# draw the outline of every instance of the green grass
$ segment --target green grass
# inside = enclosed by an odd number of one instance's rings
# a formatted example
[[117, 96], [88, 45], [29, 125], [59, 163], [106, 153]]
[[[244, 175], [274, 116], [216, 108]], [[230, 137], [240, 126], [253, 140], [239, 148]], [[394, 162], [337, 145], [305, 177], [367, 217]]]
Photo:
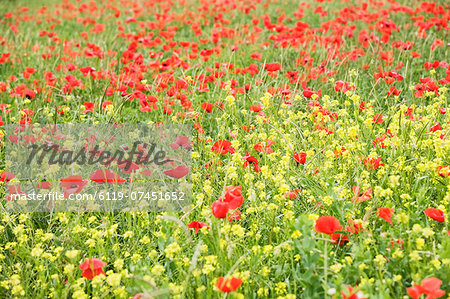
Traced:
[[[413, 17], [423, 16], [424, 21], [448, 18], [449, 6], [444, 6], [444, 15], [419, 11], [416, 15], [395, 11], [390, 1], [379, 1], [382, 6], [370, 5], [365, 13], [378, 16], [365, 23], [355, 10], [367, 1], [323, 2], [307, 1], [309, 8], [294, 1], [213, 1], [206, 12], [198, 10], [209, 1], [165, 2], [143, 1], [97, 1], [97, 10], [78, 12], [84, 1], [50, 1], [0, 1], [0, 53], [10, 53], [10, 60], [0, 65], [0, 82], [6, 82], [7, 90], [0, 93], [0, 103], [9, 104], [10, 113], [0, 112], [4, 124], [19, 124], [22, 109], [33, 109], [32, 124], [62, 123], [97, 124], [107, 123], [152, 124], [156, 122], [193, 125], [199, 122], [205, 133], [193, 129], [194, 144], [192, 173], [193, 189], [192, 206], [179, 213], [10, 213], [3, 209], [0, 227], [0, 297], [5, 298], [89, 298], [132, 297], [138, 293], [157, 298], [260, 298], [339, 298], [348, 285], [361, 291], [362, 298], [402, 298], [413, 284], [430, 277], [440, 278], [447, 297], [450, 290], [450, 252], [448, 217], [450, 194], [449, 177], [440, 176], [436, 167], [450, 165], [448, 88], [439, 82], [439, 93], [427, 92], [423, 97], [415, 97], [413, 87], [427, 76], [436, 81], [448, 77], [448, 67], [426, 70], [423, 63], [449, 59], [448, 29], [433, 27], [426, 30], [427, 36], [421, 39]], [[134, 37], [153, 39], [160, 37], [162, 42], [152, 47], [138, 42], [136, 53], [143, 55], [142, 80], [135, 80], [152, 88], [144, 94], [158, 96], [157, 110], [141, 113], [139, 99], [129, 100], [118, 93], [105, 95], [112, 80], [125, 85], [120, 75], [133, 63], [120, 61]], [[329, 236], [314, 231], [314, 220], [324, 215], [336, 217], [345, 228], [348, 218], [360, 222], [364, 228], [357, 234], [350, 234], [348, 243], [342, 246], [331, 243]], [[240, 220], [229, 221], [214, 218], [210, 206], [221, 197], [226, 186], [240, 186], [244, 199]], [[193, 52], [176, 45], [178, 58], [189, 64], [188, 68], [177, 67], [167, 70], [151, 66], [173, 57], [173, 50], [162, 50], [171, 40], [199, 43], [198, 54], [205, 49], [220, 49], [220, 55], [213, 54], [208, 61], [187, 58]], [[272, 40], [294, 32], [290, 29], [280, 33], [263, 26], [265, 13], [281, 28], [294, 28], [298, 21], [308, 24], [301, 44], [283, 47]], [[192, 104], [192, 110], [183, 108], [179, 99], [166, 94], [173, 82], [164, 90], [158, 90], [158, 76], [172, 71], [174, 79], [190, 82], [188, 88], [181, 91]], [[392, 33], [388, 43], [371, 42], [364, 50], [357, 39], [361, 29], [382, 37], [376, 26], [383, 18], [394, 22], [401, 29]], [[303, 95], [302, 79], [289, 82], [286, 71], [299, 71], [299, 76], [313, 74], [306, 86], [321, 93], [322, 115], [309, 105], [312, 100]], [[98, 258], [106, 262], [105, 273], [90, 280], [81, 277], [80, 265], [86, 258]], [[227, 295], [214, 286], [219, 276], [240, 278], [244, 282], [237, 290]], [[405, 78], [390, 85], [382, 79], [373, 79], [379, 67], [388, 72], [394, 70]], [[89, 66], [104, 72], [101, 80], [66, 70], [71, 64], [79, 68]], [[218, 155], [210, 149], [220, 139], [230, 140], [237, 153]], [[21, 84], [33, 89], [42, 88], [33, 99], [11, 96], [11, 91]], [[352, 203], [353, 185], [373, 191], [370, 201]], [[223, 73], [216, 81], [208, 83], [209, 92], [199, 92], [200, 75], [213, 75], [212, 70]], [[218, 30], [235, 30], [235, 36], [213, 43], [210, 36], [216, 22]], [[258, 153], [253, 146], [264, 139], [274, 140], [273, 153]], [[446, 222], [441, 223], [427, 217], [423, 211], [431, 207], [443, 210]], [[70, 94], [63, 91], [67, 75], [74, 75], [85, 87], [75, 87]], [[256, 173], [251, 165], [244, 169], [242, 163], [247, 151], [258, 159], [261, 172]], [[380, 207], [394, 208], [393, 226], [376, 215]], [[103, 58], [83, 56], [88, 43], [100, 46]], [[251, 84], [251, 89], [232, 98], [232, 90], [222, 87], [236, 79], [236, 89]], [[369, 170], [362, 161], [368, 157], [380, 157], [384, 167]], [[334, 90], [335, 82], [343, 80], [356, 87], [354, 91], [341, 93]], [[248, 109], [254, 104], [263, 104], [263, 112], [271, 120], [266, 122]], [[253, 64], [258, 64], [259, 72], [254, 76], [233, 71]], [[276, 63], [283, 67], [272, 78], [264, 69], [264, 63]], [[82, 25], [82, 19], [107, 25], [104, 33], [92, 33], [93, 24]], [[196, 233], [185, 226], [192, 221], [206, 222], [209, 226]], [[403, 51], [392, 46], [393, 41], [412, 41], [412, 50]], [[343, 38], [341, 45], [334, 48], [331, 41], [320, 43], [318, 39], [327, 37]], [[307, 152], [306, 163], [298, 165], [291, 156], [300, 152]], [[178, 30], [172, 40], [162, 37], [169, 26], [177, 26]], [[356, 49], [363, 49], [365, 54], [353, 60], [343, 56]], [[380, 60], [380, 52], [392, 51], [392, 65]], [[98, 104], [93, 113], [83, 113], [85, 101]], [[57, 79], [53, 87], [46, 83], [45, 72], [52, 72]], [[215, 104], [212, 114], [200, 109], [203, 101]], [[297, 188], [301, 190], [296, 199], [286, 198], [284, 193]], [[201, 22], [202, 35], [196, 36], [191, 28], [194, 22]], [[22, 74], [27, 66], [38, 71], [27, 80]], [[415, 9], [421, 4], [416, 1], [398, 1], [402, 5]], [[391, 85], [402, 91], [398, 97], [386, 95]], [[386, 147], [374, 147], [373, 140], [383, 136]], [[321, 17], [313, 11], [320, 5], [329, 13]], [[384, 121], [379, 125], [373, 122], [374, 114], [383, 114]], [[38, 34], [44, 30], [55, 33], [59, 40]], [[216, 68], [215, 63], [231, 63], [234, 69]], [[204, 165], [212, 159], [223, 164], [207, 169]], [[325, 115], [324, 109], [338, 114], [335, 122]], [[248, 15], [238, 10], [244, 6], [256, 6]], [[134, 8], [138, 15], [135, 22], [126, 23]], [[113, 111], [101, 108], [104, 101], [112, 101]], [[260, 62], [249, 57], [254, 51], [263, 54]], [[434, 39], [442, 39], [443, 46], [431, 49]], [[259, 19], [260, 32], [253, 35], [255, 18]], [[304, 17], [298, 20], [292, 12], [304, 9]], [[428, 132], [436, 122], [443, 128], [433, 133]], [[355, 11], [336, 20], [349, 6]], [[314, 59], [310, 66], [299, 63], [303, 58]], [[163, 112], [163, 106], [170, 106], [173, 111], [169, 116]], [[63, 115], [54, 111], [60, 106], [68, 107]], [[122, 12], [117, 19], [109, 4]], [[129, 38], [120, 36], [118, 21]], [[44, 15], [36, 12], [44, 5], [49, 7]], [[342, 156], [336, 157], [335, 150], [347, 148]], [[62, 8], [60, 3], [73, 3], [73, 8]], [[18, 28], [17, 35], [9, 28], [13, 22]], [[282, 90], [291, 91], [291, 99], [286, 99]], [[150, 57], [149, 52], [162, 53], [161, 57]], [[328, 135], [316, 125], [334, 131]], [[360, 101], [365, 101], [366, 110], [360, 111]], [[405, 112], [412, 106], [413, 120]], [[29, 6], [29, 12], [19, 12], [22, 6]], [[420, 57], [412, 58], [411, 51], [421, 53]], [[81, 36], [82, 31], [89, 33], [88, 41]], [[229, 24], [220, 23], [220, 17], [230, 20]], [[284, 11], [287, 20], [277, 22]], [[332, 27], [327, 31], [320, 31], [327, 23]], [[6, 12], [13, 12], [12, 18], [4, 18]], [[327, 70], [319, 74], [321, 62]], [[137, 88], [134, 84], [126, 92], [131, 93]], [[448, 109], [444, 115], [438, 111], [441, 107]], [[255, 126], [249, 133], [243, 126]], [[352, 36], [345, 34], [355, 25]], [[168, 18], [164, 24], [158, 13]], [[230, 50], [233, 45], [240, 46], [237, 51]], [[51, 52], [50, 59], [41, 57]], [[14, 74], [16, 81], [7, 80]], [[436, 1], [436, 7], [446, 2]], [[399, 62], [405, 65], [395, 70]], [[151, 27], [160, 22], [161, 28]], [[267, 93], [279, 88], [273, 95]]]

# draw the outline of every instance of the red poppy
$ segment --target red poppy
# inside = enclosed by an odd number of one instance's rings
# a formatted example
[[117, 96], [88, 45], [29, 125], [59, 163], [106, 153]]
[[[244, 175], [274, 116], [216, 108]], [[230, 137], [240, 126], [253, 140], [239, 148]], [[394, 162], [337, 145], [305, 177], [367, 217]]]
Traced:
[[276, 71], [281, 70], [281, 64], [279, 63], [266, 63], [264, 66], [264, 67], [267, 71], [272, 72]]
[[227, 186], [225, 191], [223, 195], [217, 201], [213, 202], [212, 206], [212, 210], [213, 214], [216, 218], [225, 219], [229, 211], [229, 210], [233, 210], [239, 208], [243, 203], [243, 198], [241, 188], [241, 186]]
[[112, 184], [120, 184], [126, 181], [126, 179], [121, 178], [119, 175], [108, 169], [99, 169], [91, 174], [89, 178], [90, 180], [95, 182], [99, 184], [105, 184], [103, 183]]
[[445, 217], [443, 211], [439, 210], [441, 209], [431, 208], [426, 208], [424, 212], [427, 216], [439, 222], [443, 222], [445, 221]]
[[284, 194], [285, 198], [292, 199], [293, 199], [297, 198], [299, 193], [300, 193], [300, 189], [295, 189], [291, 191], [289, 191]]
[[105, 275], [105, 274], [102, 268], [106, 265], [106, 263], [99, 259], [95, 258], [90, 258], [86, 260], [81, 264], [80, 264], [79, 268], [83, 271], [81, 275], [86, 278], [89, 279], [94, 279], [92, 278], [101, 274]]
[[442, 128], [438, 122], [437, 122], [430, 128], [429, 132], [435, 132], [441, 130], [442, 130]]
[[215, 217], [221, 219], [227, 218], [226, 217], [230, 208], [229, 207], [228, 203], [218, 200], [219, 201], [214, 201], [212, 204], [212, 212], [214, 216]]
[[210, 103], [205, 102], [201, 104], [201, 109], [205, 110], [204, 111], [204, 112], [211, 113], [214, 107], [214, 105]]
[[8, 182], [14, 178], [15, 178], [15, 175], [14, 174], [10, 172], [5, 171], [0, 174], [0, 182], [8, 183]]
[[394, 95], [397, 96], [399, 96], [401, 92], [401, 90], [398, 90], [395, 86], [391, 86], [389, 89], [388, 94], [387, 92], [388, 96]]
[[188, 167], [184, 165], [180, 165], [176, 167], [175, 168], [163, 171], [163, 173], [170, 177], [177, 178], [181, 178], [185, 176], [189, 173], [189, 167]]
[[193, 147], [193, 142], [190, 142], [189, 138], [185, 136], [177, 136], [174, 142], [170, 144], [170, 147], [173, 149], [177, 149], [181, 146], [187, 150], [191, 150]]
[[296, 162], [300, 164], [305, 164], [306, 160], [307, 154], [303, 152], [299, 153], [295, 153], [293, 156], [293, 157], [295, 161]]
[[272, 153], [273, 151], [270, 146], [275, 143], [274, 141], [266, 139], [265, 141], [262, 141], [255, 145], [254, 148], [256, 150], [263, 153]]
[[347, 231], [353, 234], [358, 234], [361, 229], [362, 229], [362, 224], [360, 223], [358, 223], [350, 219], [348, 219], [349, 226], [346, 226], [346, 231]]
[[84, 102], [83, 106], [86, 108], [83, 110], [83, 113], [92, 112], [93, 112], [93, 111], [95, 107], [95, 103], [93, 102]]
[[379, 146], [377, 147], [385, 148], [386, 146], [384, 142], [384, 141], [386, 138], [385, 136], [381, 136], [379, 137], [378, 137], [374, 140], [372, 142], [374, 147], [375, 147]]
[[193, 221], [187, 225], [189, 227], [187, 228], [195, 229], [195, 234], [197, 234], [200, 229], [204, 227], [208, 228], [209, 230], [209, 226], [205, 223], [197, 221]]
[[355, 90], [355, 86], [350, 86], [350, 84], [349, 83], [345, 81], [339, 80], [340, 81], [336, 81], [334, 87], [333, 87], [335, 91], [342, 92], [344, 93], [350, 90]]
[[352, 189], [355, 195], [352, 199], [351, 201], [355, 203], [359, 203], [358, 202], [370, 200], [372, 195], [372, 189], [370, 188], [363, 194], [361, 194], [360, 189], [359, 187], [355, 186], [353, 186]]
[[366, 167], [370, 170], [373, 169], [377, 169], [381, 166], [384, 166], [384, 163], [381, 163], [381, 157], [376, 157], [378, 158], [367, 158], [363, 159], [363, 162]]
[[342, 299], [367, 299], [364, 297], [359, 297], [358, 295], [359, 289], [355, 288], [350, 287], [352, 286], [347, 286], [346, 289], [342, 290], [341, 289], [341, 293]]
[[50, 189], [51, 187], [51, 183], [47, 181], [42, 181], [38, 183], [36, 187], [38, 189]]
[[408, 287], [407, 290], [408, 295], [415, 299], [418, 299], [422, 294], [426, 294], [427, 295], [427, 299], [439, 298], [445, 295], [445, 291], [440, 289], [442, 282], [440, 279], [433, 277], [429, 278], [426, 278], [421, 281], [421, 284], [416, 284], [415, 282], [413, 287]]
[[67, 177], [60, 180], [61, 181], [60, 185], [64, 190], [64, 197], [67, 198], [72, 194], [75, 193], [79, 193], [81, 192], [88, 182], [87, 180], [83, 180], [81, 176], [77, 175], [73, 175], [68, 177]]
[[236, 277], [231, 277], [226, 279], [223, 277], [219, 277], [217, 282], [215, 286], [221, 291], [224, 292], [231, 292], [236, 290], [241, 286], [242, 282], [242, 280]]
[[127, 174], [130, 173], [137, 171], [139, 169], [139, 165], [134, 162], [135, 161], [124, 160], [121, 160], [117, 161], [117, 166], [122, 172]]
[[262, 54], [258, 52], [255, 52], [251, 54], [250, 57], [251, 58], [257, 60], [261, 60], [262, 56]]
[[316, 221], [315, 226], [315, 230], [320, 233], [324, 233], [330, 235], [334, 233], [335, 231], [339, 231], [342, 230], [342, 226], [337, 218], [336, 218], [332, 216], [320, 216]]
[[334, 233], [330, 235], [331, 239], [331, 242], [332, 244], [345, 245], [349, 240], [348, 236], [344, 234]]
[[343, 145], [342, 147], [335, 150], [334, 153], [337, 159], [338, 158], [340, 157], [344, 155], [342, 154], [347, 150]]
[[254, 166], [254, 171], [258, 173], [259, 172], [261, 171], [258, 165], [258, 161], [256, 157], [252, 156], [250, 156], [248, 151], [247, 150], [246, 155], [242, 159], [246, 160], [245, 161], [243, 165], [244, 170], [249, 164], [253, 164]]
[[450, 175], [450, 166], [438, 166], [437, 169], [438, 175], [444, 177], [449, 177]]
[[392, 225], [393, 225], [391, 217], [392, 217], [394, 210], [390, 208], [380, 207], [377, 212], [377, 216], [378, 216], [386, 221]]
[[243, 204], [243, 202], [242, 189], [241, 191], [242, 186], [227, 186], [224, 194], [219, 199], [219, 200], [228, 204], [230, 209], [235, 209], [239, 207]]
[[379, 124], [381, 124], [383, 121], [383, 115], [381, 114], [375, 114], [373, 117], [373, 122]]
[[223, 139], [216, 141], [212, 149], [212, 151], [217, 153], [223, 155], [229, 152], [229, 153], [233, 154], [235, 153], [235, 149], [232, 147], [231, 146], [231, 142]]
[[258, 112], [262, 110], [262, 105], [258, 105], [260, 104], [256, 105], [251, 105], [250, 107], [250, 111], [254, 112]]

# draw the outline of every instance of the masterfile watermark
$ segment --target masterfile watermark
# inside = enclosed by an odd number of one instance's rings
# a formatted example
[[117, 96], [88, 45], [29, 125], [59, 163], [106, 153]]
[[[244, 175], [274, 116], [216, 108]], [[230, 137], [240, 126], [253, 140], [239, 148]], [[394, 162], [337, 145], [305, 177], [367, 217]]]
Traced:
[[[55, 164], [64, 165], [78, 164], [81, 165], [94, 165], [98, 163], [102, 165], [109, 165], [115, 160], [120, 164], [125, 164], [124, 169], [128, 170], [133, 162], [146, 164], [149, 163], [154, 163], [157, 165], [161, 165], [173, 161], [169, 159], [164, 159], [167, 153], [163, 150], [159, 150], [154, 153], [156, 145], [155, 143], [149, 145], [146, 143], [141, 144], [139, 141], [135, 141], [130, 152], [126, 151], [123, 149], [118, 149], [113, 153], [106, 150], [100, 150], [98, 145], [95, 145], [94, 149], [87, 151], [80, 149], [76, 154], [73, 150], [62, 149], [56, 144], [51, 145], [45, 144], [40, 145], [34, 144], [30, 145], [31, 151], [25, 164], [30, 164], [34, 162], [41, 163], [43, 162], [45, 157], [48, 155], [48, 164], [51, 165]], [[137, 145], [139, 145], [148, 150], [145, 154], [141, 153], [137, 150]]]
[[182, 209], [190, 203], [191, 193], [191, 153], [193, 146], [191, 135], [191, 127], [187, 125], [148, 125], [112, 124], [90, 125], [71, 124], [59, 125], [6, 125], [5, 130], [5, 162], [4, 183], [6, 196], [3, 202], [5, 209], [18, 212], [49, 211], [134, 211], [177, 210]]

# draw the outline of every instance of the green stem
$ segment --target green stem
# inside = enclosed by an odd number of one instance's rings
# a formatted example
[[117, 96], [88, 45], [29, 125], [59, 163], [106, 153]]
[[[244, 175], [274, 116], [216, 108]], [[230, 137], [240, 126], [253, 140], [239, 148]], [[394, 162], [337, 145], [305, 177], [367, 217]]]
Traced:
[[325, 243], [324, 246], [324, 291], [325, 293], [324, 298], [327, 298], [328, 296], [328, 286], [327, 282], [328, 272], [328, 253], [327, 249], [328, 245], [328, 240], [323, 242]]

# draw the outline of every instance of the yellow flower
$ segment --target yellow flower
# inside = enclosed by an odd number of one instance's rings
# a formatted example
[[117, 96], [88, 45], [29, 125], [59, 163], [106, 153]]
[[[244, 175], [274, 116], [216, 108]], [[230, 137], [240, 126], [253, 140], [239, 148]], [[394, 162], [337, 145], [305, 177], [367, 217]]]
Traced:
[[121, 274], [117, 273], [112, 273], [107, 277], [106, 281], [110, 286], [115, 287], [119, 286], [121, 281]]
[[286, 283], [282, 282], [279, 282], [275, 284], [275, 292], [278, 294], [282, 294], [286, 293], [286, 289], [287, 287]]
[[421, 250], [423, 247], [425, 243], [425, 240], [422, 238], [417, 238], [416, 241], [416, 245], [417, 249]]
[[426, 238], [427, 238], [434, 235], [435, 234], [433, 230], [431, 228], [427, 227], [423, 229], [422, 232], [423, 236]]
[[74, 259], [79, 255], [80, 251], [78, 250], [71, 250], [67, 251], [65, 255], [70, 259]]
[[330, 268], [333, 272], [337, 273], [340, 272], [341, 268], [342, 270], [343, 265], [339, 263], [333, 265], [331, 265]]
[[382, 255], [377, 255], [374, 259], [374, 263], [380, 268], [381, 268], [385, 265], [386, 261], [385, 257]]

